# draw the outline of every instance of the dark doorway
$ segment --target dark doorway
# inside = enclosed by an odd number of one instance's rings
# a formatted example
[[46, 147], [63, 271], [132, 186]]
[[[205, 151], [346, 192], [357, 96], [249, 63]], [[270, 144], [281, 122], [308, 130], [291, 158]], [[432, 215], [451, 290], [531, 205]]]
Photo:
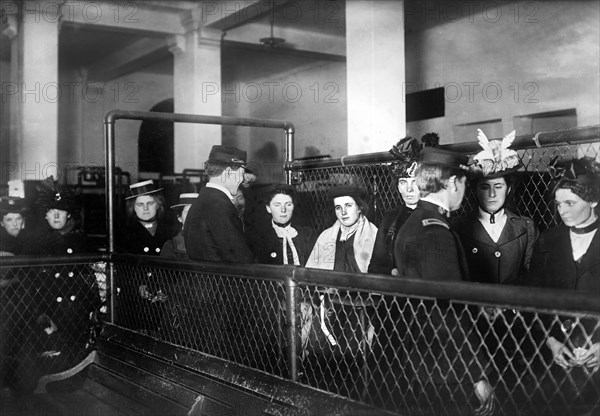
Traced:
[[[138, 148], [139, 170], [142, 172], [155, 172], [165, 175], [173, 173], [174, 169], [174, 122], [162, 121], [149, 121], [147, 120], [142, 122], [139, 133], [138, 142]], [[155, 112], [168, 112], [172, 113], [174, 110], [174, 99], [166, 99], [153, 106], [150, 111]]]

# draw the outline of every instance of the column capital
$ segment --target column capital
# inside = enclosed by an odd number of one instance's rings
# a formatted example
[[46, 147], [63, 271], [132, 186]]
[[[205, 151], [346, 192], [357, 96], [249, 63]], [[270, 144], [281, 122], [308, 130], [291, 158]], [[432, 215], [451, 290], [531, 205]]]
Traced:
[[184, 35], [171, 35], [167, 40], [168, 50], [175, 56], [182, 54], [186, 51], [186, 40]]
[[198, 41], [198, 46], [216, 47], [220, 49], [221, 43], [222, 31], [218, 29], [215, 29], [203, 27], [199, 32]]

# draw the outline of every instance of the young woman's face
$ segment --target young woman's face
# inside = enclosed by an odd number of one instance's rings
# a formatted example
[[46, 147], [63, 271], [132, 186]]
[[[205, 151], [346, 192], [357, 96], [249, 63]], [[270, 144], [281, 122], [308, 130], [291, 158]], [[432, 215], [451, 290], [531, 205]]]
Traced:
[[584, 200], [569, 189], [561, 189], [556, 189], [555, 199], [555, 203], [562, 220], [566, 226], [572, 227], [580, 225], [586, 222], [593, 214], [593, 209], [597, 206], [597, 202], [589, 202]]
[[349, 196], [343, 196], [341, 197], [334, 198], [335, 213], [337, 218], [344, 226], [348, 227], [354, 225], [358, 221], [361, 211], [353, 198]]
[[406, 205], [416, 205], [420, 198], [420, 192], [415, 182], [415, 178], [408, 177], [398, 178], [398, 189], [401, 195], [403, 200]]
[[510, 189], [507, 184], [505, 179], [501, 177], [502, 178], [488, 179], [483, 179], [478, 182], [476, 187], [476, 191], [480, 206], [487, 212], [494, 213], [500, 210], [504, 205]]
[[148, 221], [153, 219], [157, 215], [158, 205], [154, 197], [150, 195], [143, 195], [137, 197], [134, 203], [134, 210], [136, 214], [137, 218], [143, 221]]
[[59, 209], [51, 209], [46, 212], [45, 218], [51, 228], [56, 230], [60, 230], [66, 225], [69, 215], [67, 211]]
[[5, 229], [8, 234], [16, 238], [22, 229], [24, 224], [23, 217], [20, 213], [8, 213], [3, 215], [1, 225]]
[[291, 220], [293, 215], [294, 208], [294, 204], [291, 196], [284, 194], [278, 194], [274, 196], [266, 207], [267, 212], [271, 214], [273, 221], [280, 224], [285, 224]]

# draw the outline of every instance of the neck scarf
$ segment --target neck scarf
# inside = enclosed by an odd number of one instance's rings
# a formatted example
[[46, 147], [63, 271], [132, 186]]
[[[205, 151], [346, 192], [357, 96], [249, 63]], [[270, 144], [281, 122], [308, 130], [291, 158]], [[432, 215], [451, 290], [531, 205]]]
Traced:
[[283, 240], [282, 246], [283, 254], [283, 264], [285, 265], [289, 264], [288, 253], [288, 244], [292, 252], [293, 262], [294, 265], [300, 265], [298, 253], [293, 241], [293, 240], [298, 234], [297, 230], [292, 227], [289, 222], [284, 227], [272, 221], [272, 226], [275, 231], [276, 235]]
[[[359, 268], [362, 273], [367, 273], [368, 268], [371, 258], [378, 228], [361, 215], [357, 223], [354, 227], [350, 227], [347, 231], [346, 237], [350, 237], [355, 234], [353, 245], [355, 259]], [[331, 227], [323, 231], [318, 238], [306, 264], [306, 267], [318, 268], [329, 270], [333, 270], [335, 262], [335, 257], [336, 241], [340, 230], [342, 226], [338, 219]], [[352, 228], [356, 228], [349, 234]]]

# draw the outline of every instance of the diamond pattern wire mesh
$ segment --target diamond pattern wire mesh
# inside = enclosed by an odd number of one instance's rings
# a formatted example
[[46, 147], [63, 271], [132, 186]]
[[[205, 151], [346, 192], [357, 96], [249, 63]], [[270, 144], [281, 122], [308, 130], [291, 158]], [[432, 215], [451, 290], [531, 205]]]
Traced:
[[28, 392], [32, 390], [41, 376], [62, 371], [71, 367], [84, 358], [93, 347], [93, 343], [97, 328], [94, 323], [98, 316], [101, 305], [101, 300], [95, 273], [91, 264], [69, 264], [19, 267], [0, 267], [1, 284], [0, 289], [0, 339], [1, 343], [0, 360], [0, 374], [3, 384], [19, 391]]
[[[494, 392], [497, 415], [577, 415], [600, 410], [600, 374], [579, 366], [567, 372], [554, 364], [546, 342], [550, 335], [563, 340], [567, 334], [572, 347], [600, 341], [600, 316], [513, 309], [491, 305], [486, 306], [396, 294], [382, 294], [339, 288], [299, 284], [293, 303], [296, 316], [298, 382], [401, 414], [428, 415], [453, 415], [472, 414], [479, 405], [473, 385], [484, 377], [489, 380]], [[285, 294], [284, 283], [238, 276], [226, 276], [139, 265], [117, 265], [118, 296], [117, 323], [171, 343], [184, 346], [277, 375], [288, 377]], [[323, 284], [327, 285], [328, 273], [323, 273]], [[571, 323], [566, 330], [561, 329], [568, 319]]]
[[285, 292], [280, 282], [178, 271], [153, 267], [118, 265], [116, 273], [118, 293], [116, 313], [116, 324], [142, 332], [168, 342], [197, 350], [277, 375], [285, 376], [287, 372], [285, 356], [286, 335], [285, 328]]
[[[373, 223], [379, 224], [385, 212], [394, 208], [400, 203], [400, 196], [388, 162], [378, 163], [368, 163], [346, 166], [303, 168], [294, 167], [293, 171], [300, 174], [300, 181], [295, 185], [298, 192], [302, 212], [310, 216], [305, 220], [317, 231], [321, 231], [332, 224], [335, 220], [333, 209], [327, 198], [327, 190], [338, 185], [356, 185], [364, 188], [371, 197], [372, 212], [368, 216]], [[556, 156], [561, 160], [570, 159], [584, 155], [597, 157], [599, 150], [598, 143], [595, 142], [517, 150], [524, 167], [515, 175], [515, 182], [508, 203], [516, 214], [533, 218], [541, 231], [555, 225], [560, 221], [554, 211], [552, 191], [553, 182], [547, 170], [548, 163]], [[477, 206], [474, 191], [468, 189], [461, 208], [452, 214], [453, 220], [471, 211]]]
[[[395, 296], [308, 286], [302, 288], [300, 296], [304, 305], [300, 314], [299, 382], [402, 414], [421, 415], [454, 415], [473, 414], [479, 403], [472, 385], [485, 376], [490, 382], [495, 394], [496, 415], [552, 415], [591, 414], [600, 411], [600, 387], [598, 375], [582, 366], [566, 371], [552, 363], [550, 353], [545, 343], [549, 335], [555, 335], [562, 321], [554, 314], [521, 310], [503, 309], [413, 297]], [[600, 339], [598, 316], [588, 318], [572, 315], [570, 319], [575, 323], [569, 335], [579, 331], [580, 342]]]

